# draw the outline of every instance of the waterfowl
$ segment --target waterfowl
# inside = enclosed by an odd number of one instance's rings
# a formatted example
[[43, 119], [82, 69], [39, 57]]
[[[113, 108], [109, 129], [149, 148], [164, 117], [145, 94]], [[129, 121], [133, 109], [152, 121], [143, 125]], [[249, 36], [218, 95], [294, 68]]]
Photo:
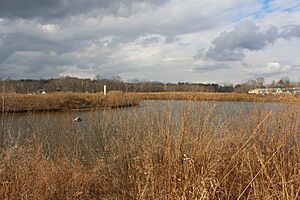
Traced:
[[81, 122], [82, 120], [82, 118], [81, 117], [77, 117], [72, 120], [75, 122]]

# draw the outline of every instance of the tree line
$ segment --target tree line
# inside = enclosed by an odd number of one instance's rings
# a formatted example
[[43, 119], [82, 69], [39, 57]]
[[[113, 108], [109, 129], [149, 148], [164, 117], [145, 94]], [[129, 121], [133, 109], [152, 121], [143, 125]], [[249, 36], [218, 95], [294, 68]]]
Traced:
[[235, 85], [234, 90], [235, 92], [244, 93], [245, 93], [252, 89], [259, 88], [287, 88], [300, 87], [300, 82], [292, 82], [289, 78], [285, 76], [286, 77], [281, 77], [278, 81], [274, 80], [269, 84], [267, 84], [265, 83], [265, 79], [262, 77], [260, 77], [256, 79], [248, 80], [247, 82]]
[[[2, 89], [2, 92], [29, 93], [37, 93], [42, 91], [51, 92], [63, 91], [66, 92], [84, 92], [95, 93], [103, 91], [103, 86], [106, 85], [109, 91], [138, 92], [238, 92], [243, 93], [255, 88], [261, 88], [266, 87], [263, 77], [255, 80], [251, 80], [241, 84], [233, 85], [229, 84], [227, 85], [196, 83], [182, 82], [174, 83], [163, 83], [155, 81], [143, 81], [133, 80], [129, 82], [122, 81], [122, 79], [118, 76], [113, 77], [110, 79], [102, 79], [98, 78], [94, 79], [81, 79], [79, 78], [66, 76], [65, 77], [35, 80], [30, 79], [12, 80], [1, 80], [0, 85]], [[292, 83], [286, 76], [278, 81], [274, 81], [271, 85], [267, 85], [267, 87], [283, 87], [300, 86], [300, 83]]]

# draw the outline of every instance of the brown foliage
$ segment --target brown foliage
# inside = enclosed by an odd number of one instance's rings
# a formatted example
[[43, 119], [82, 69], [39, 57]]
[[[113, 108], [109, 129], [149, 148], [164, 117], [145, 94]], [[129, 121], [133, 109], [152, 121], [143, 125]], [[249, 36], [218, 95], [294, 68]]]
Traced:
[[300, 101], [300, 96], [286, 95], [258, 95], [235, 93], [223, 93], [201, 92], [159, 92], [157, 93], [128, 93], [130, 94], [141, 99], [152, 100], [185, 100], [208, 101], [222, 101], [245, 102], [274, 102], [295, 103], [299, 103]]
[[[238, 111], [233, 115], [208, 104], [202, 104], [194, 107], [188, 104], [175, 114], [169, 106], [163, 108], [154, 106], [150, 110], [136, 109], [129, 112], [121, 111], [116, 115], [106, 112], [102, 112], [94, 116], [87, 122], [89, 126], [88, 132], [80, 132], [77, 124], [66, 124], [64, 129], [58, 128], [51, 136], [56, 144], [49, 150], [49, 142], [42, 134], [49, 134], [40, 129], [34, 130], [31, 136], [22, 144], [17, 142], [2, 147], [0, 151], [0, 199], [157, 199], [300, 199], [300, 151], [299, 147], [300, 125], [300, 110], [296, 107], [273, 111], [256, 107], [248, 113], [243, 110]], [[50, 124], [42, 124], [43, 128]], [[225, 117], [219, 117], [222, 112]]]
[[120, 107], [133, 106], [138, 105], [139, 101], [138, 99], [128, 95], [121, 93], [112, 93], [105, 96], [100, 93], [72, 93], [56, 92], [58, 93], [36, 94], [18, 94], [6, 93], [2, 94], [0, 109], [6, 112], [12, 112], [45, 111], [60, 111], [76, 109], [76, 110], [83, 109], [93, 109], [113, 107]]

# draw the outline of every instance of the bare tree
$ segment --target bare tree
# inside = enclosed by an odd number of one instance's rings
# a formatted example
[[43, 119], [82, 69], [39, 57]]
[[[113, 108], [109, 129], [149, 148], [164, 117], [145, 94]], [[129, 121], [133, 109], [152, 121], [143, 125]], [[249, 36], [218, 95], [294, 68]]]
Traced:
[[111, 80], [114, 82], [122, 82], [122, 78], [118, 75], [115, 75], [111, 77]]
[[261, 77], [260, 77], [256, 79], [256, 82], [257, 86], [255, 87], [259, 88], [263, 88], [264, 86], [265, 78]]
[[290, 83], [291, 83], [289, 78], [287, 77], [283, 77], [279, 80], [278, 85], [279, 83], [280, 87], [290, 87]]

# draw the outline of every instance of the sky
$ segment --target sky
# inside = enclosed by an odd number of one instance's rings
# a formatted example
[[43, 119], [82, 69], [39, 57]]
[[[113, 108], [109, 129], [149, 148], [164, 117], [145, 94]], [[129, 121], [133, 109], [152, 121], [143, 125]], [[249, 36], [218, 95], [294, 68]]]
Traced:
[[127, 81], [133, 80], [171, 82], [238, 83], [263, 76], [267, 81], [276, 80], [287, 75], [292, 81], [300, 81], [300, 0], [84, 0], [0, 0], [0, 79], [31, 79], [52, 78], [64, 76], [74, 76], [82, 78], [93, 78], [98, 75], [102, 78], [109, 78], [117, 75]]

